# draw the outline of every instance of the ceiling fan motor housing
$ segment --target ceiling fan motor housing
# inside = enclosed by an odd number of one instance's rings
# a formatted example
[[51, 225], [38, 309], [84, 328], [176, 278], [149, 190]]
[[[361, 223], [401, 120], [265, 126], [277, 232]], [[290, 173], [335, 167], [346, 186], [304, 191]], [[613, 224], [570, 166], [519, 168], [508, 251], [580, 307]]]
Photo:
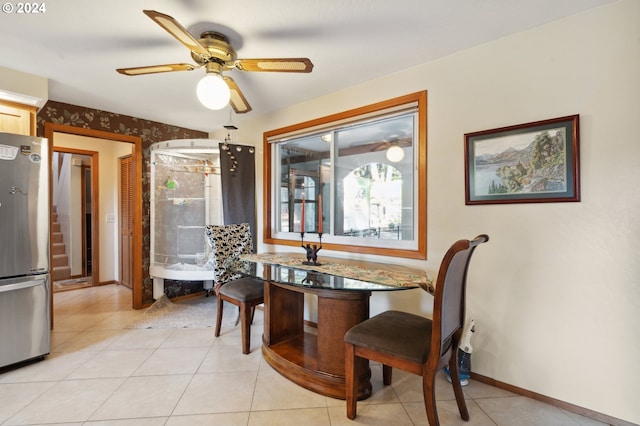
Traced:
[[211, 31], [207, 31], [202, 33], [198, 41], [207, 49], [210, 54], [210, 57], [204, 57], [197, 53], [192, 51], [191, 55], [195, 62], [201, 65], [207, 65], [208, 63], [215, 62], [221, 65], [223, 69], [228, 70], [232, 69], [234, 65], [234, 61], [237, 59], [237, 55], [235, 51], [231, 46], [225, 36], [219, 33]]

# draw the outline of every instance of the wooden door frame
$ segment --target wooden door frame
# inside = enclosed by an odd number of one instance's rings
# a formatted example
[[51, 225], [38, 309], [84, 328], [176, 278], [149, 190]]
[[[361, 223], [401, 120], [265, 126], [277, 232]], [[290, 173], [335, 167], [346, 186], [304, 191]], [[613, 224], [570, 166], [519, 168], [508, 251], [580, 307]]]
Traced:
[[[49, 158], [52, 159], [54, 133], [63, 133], [109, 140], [120, 142], [130, 143], [134, 145], [133, 153], [135, 168], [135, 186], [134, 217], [133, 254], [133, 278], [132, 307], [140, 310], [143, 306], [143, 295], [142, 291], [143, 269], [142, 257], [143, 247], [142, 224], [142, 141], [140, 137], [77, 127], [49, 122], [44, 122], [44, 135], [49, 141]], [[49, 164], [50, 183], [49, 187], [50, 201], [52, 197], [51, 164]], [[53, 305], [51, 307], [52, 323], [53, 325]], [[53, 302], [53, 296], [50, 300]]]
[[[92, 165], [92, 171], [91, 186], [93, 201], [92, 199], [91, 211], [92, 219], [91, 224], [92, 242], [91, 244], [92, 256], [98, 256], [98, 260], [92, 269], [91, 282], [93, 286], [99, 285], [99, 271], [100, 267], [99, 258], [99, 228], [98, 223], [99, 201], [99, 153], [96, 151], [84, 150], [73, 148], [61, 147], [53, 148], [53, 139], [47, 138], [51, 141], [50, 148], [50, 157], [53, 161], [53, 152], [68, 154], [77, 154], [91, 157]], [[84, 199], [84, 188], [82, 188], [82, 211], [85, 212]], [[50, 195], [50, 211], [53, 211], [53, 197]], [[50, 250], [51, 255], [50, 264], [52, 264], [53, 257], [53, 249]], [[51, 194], [53, 193], [53, 180], [51, 180]], [[52, 241], [52, 233], [50, 230], [50, 241]], [[84, 224], [83, 226], [83, 240], [84, 238]], [[51, 288], [53, 292], [53, 278]], [[83, 215], [82, 219], [84, 223], [85, 218]], [[84, 176], [81, 177], [84, 181]], [[83, 252], [83, 257], [86, 255]]]

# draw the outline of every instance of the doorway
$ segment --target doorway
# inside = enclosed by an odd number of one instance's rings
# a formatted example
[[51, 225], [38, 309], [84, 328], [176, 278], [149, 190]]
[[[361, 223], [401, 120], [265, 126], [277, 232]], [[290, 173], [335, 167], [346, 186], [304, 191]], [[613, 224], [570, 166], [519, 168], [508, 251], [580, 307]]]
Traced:
[[[98, 183], [97, 165], [99, 164], [99, 152], [53, 146], [52, 162], [52, 221], [51, 226], [52, 237], [51, 246], [52, 254], [51, 273], [54, 292], [64, 291], [97, 285], [97, 275], [93, 274], [94, 266], [93, 253], [98, 251], [94, 245], [97, 240], [93, 236], [97, 229], [96, 219], [100, 201], [92, 195], [97, 193]], [[95, 262], [95, 269], [99, 271], [99, 263]]]
[[[50, 158], [52, 158], [53, 147], [56, 143], [56, 137], [61, 138], [70, 135], [97, 139], [103, 143], [116, 142], [121, 142], [125, 144], [112, 144], [114, 148], [119, 145], [129, 145], [128, 153], [135, 164], [134, 171], [135, 175], [134, 182], [133, 211], [132, 256], [132, 308], [139, 309], [143, 307], [142, 298], [142, 254], [143, 250], [142, 231], [142, 145], [140, 137], [82, 128], [48, 122], [45, 125], [45, 136], [50, 142]], [[110, 236], [102, 235], [101, 228], [107, 229], [116, 226], [117, 214], [117, 201], [113, 210], [97, 210], [94, 206], [94, 214], [93, 227], [91, 233], [91, 272], [95, 285], [108, 284], [117, 282], [117, 267], [107, 268], [107, 264], [113, 260], [113, 256], [109, 256], [110, 250], [105, 250], [101, 258], [99, 246]], [[97, 170], [97, 159], [92, 166], [92, 180], [110, 167], [105, 166]], [[92, 195], [94, 200], [101, 199], [100, 191], [96, 189]], [[111, 179], [113, 186], [117, 188], [117, 179], [114, 175]], [[92, 142], [84, 142], [84, 147], [91, 147]], [[112, 169], [117, 171], [117, 162]], [[53, 323], [53, 309], [51, 309]], [[109, 189], [101, 192], [109, 192]], [[95, 243], [100, 240], [100, 244]]]

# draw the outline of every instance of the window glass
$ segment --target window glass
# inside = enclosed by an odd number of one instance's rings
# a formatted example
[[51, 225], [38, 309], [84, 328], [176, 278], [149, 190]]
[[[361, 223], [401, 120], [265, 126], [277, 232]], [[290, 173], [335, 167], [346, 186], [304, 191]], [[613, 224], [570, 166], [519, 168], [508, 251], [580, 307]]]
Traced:
[[370, 163], [354, 170], [338, 182], [338, 205], [342, 202], [342, 208], [338, 208], [335, 214], [341, 224], [335, 231], [336, 235], [342, 235], [379, 238], [386, 239], [402, 239], [403, 234], [399, 231], [403, 228], [402, 224], [403, 182], [402, 176], [396, 168], [384, 163]]
[[334, 171], [334, 180], [336, 188], [336, 195], [334, 199], [335, 218], [334, 235], [365, 238], [413, 240], [415, 235], [414, 198], [414, 166], [415, 112], [409, 112], [396, 117], [379, 119], [357, 126], [335, 132], [336, 156]]

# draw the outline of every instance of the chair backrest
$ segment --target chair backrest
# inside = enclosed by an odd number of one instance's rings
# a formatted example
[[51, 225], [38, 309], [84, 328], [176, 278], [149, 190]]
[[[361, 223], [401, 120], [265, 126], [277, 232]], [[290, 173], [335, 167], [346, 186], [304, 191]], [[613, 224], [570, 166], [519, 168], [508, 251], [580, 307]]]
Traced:
[[[449, 249], [442, 260], [437, 278], [434, 299], [432, 340], [431, 345], [431, 354], [438, 355], [436, 362], [451, 349], [456, 350], [458, 348], [452, 348], [452, 344], [460, 338], [465, 320], [466, 286], [467, 273], [471, 257], [475, 249], [479, 244], [487, 242], [489, 237], [483, 234], [472, 240], [460, 240], [454, 243]], [[433, 350], [440, 347], [439, 351]], [[455, 333], [459, 334], [454, 338]]]
[[224, 225], [207, 225], [204, 230], [211, 248], [210, 260], [214, 277], [214, 284], [218, 286], [241, 277], [241, 275], [232, 273], [227, 270], [226, 263], [228, 259], [236, 258], [241, 255], [251, 253], [253, 245], [250, 227], [248, 223]]

